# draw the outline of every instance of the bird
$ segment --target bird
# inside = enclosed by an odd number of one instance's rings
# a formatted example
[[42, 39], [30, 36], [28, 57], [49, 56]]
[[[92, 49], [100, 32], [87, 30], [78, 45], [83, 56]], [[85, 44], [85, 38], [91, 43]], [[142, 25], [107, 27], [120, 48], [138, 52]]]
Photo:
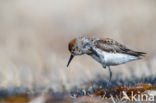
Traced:
[[110, 66], [114, 66], [127, 63], [128, 62], [136, 60], [142, 59], [142, 57], [144, 57], [146, 53], [145, 52], [141, 52], [135, 51], [130, 49], [118, 42], [112, 39], [108, 38], [100, 38], [92, 37], [80, 36], [82, 37], [75, 38], [70, 41], [68, 45], [68, 48], [71, 54], [69, 60], [67, 64], [67, 68], [75, 56], [78, 56], [86, 54], [90, 56], [95, 60], [102, 65], [103, 69], [104, 68], [108, 67], [110, 78], [109, 76], [109, 81], [111, 81], [112, 76], [112, 72]]

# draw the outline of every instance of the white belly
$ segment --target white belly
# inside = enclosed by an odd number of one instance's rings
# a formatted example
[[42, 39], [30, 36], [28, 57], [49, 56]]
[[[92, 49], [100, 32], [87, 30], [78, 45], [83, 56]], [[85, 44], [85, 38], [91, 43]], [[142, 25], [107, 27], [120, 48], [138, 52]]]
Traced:
[[103, 65], [104, 65], [104, 64], [108, 66], [109, 65], [117, 65], [125, 63], [131, 61], [138, 59], [139, 58], [131, 55], [119, 53], [110, 53], [103, 51], [99, 49], [96, 49], [97, 52], [99, 56], [98, 58], [96, 55], [91, 56], [94, 58], [94, 59]]

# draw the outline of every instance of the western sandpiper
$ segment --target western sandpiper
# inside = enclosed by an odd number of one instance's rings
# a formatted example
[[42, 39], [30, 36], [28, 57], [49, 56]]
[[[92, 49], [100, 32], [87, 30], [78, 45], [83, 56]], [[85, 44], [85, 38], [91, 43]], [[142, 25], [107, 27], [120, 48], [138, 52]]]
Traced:
[[112, 39], [106, 38], [102, 39], [98, 38], [84, 37], [79, 37], [74, 39], [69, 42], [69, 50], [71, 54], [70, 58], [68, 62], [67, 67], [68, 67], [74, 56], [86, 54], [90, 56], [102, 65], [104, 69], [105, 68], [108, 67], [110, 75], [110, 77], [109, 81], [111, 80], [112, 76], [112, 72], [110, 68], [110, 66], [113, 66], [121, 64], [135, 60], [141, 59], [142, 56], [147, 53], [142, 52], [134, 51], [121, 44], [116, 41]]

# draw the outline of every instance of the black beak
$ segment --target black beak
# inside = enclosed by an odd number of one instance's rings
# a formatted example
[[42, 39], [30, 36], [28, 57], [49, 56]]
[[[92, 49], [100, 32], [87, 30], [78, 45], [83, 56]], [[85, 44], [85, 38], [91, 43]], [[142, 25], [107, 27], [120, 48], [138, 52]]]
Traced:
[[72, 54], [71, 55], [68, 62], [67, 66], [67, 68], [74, 57]]

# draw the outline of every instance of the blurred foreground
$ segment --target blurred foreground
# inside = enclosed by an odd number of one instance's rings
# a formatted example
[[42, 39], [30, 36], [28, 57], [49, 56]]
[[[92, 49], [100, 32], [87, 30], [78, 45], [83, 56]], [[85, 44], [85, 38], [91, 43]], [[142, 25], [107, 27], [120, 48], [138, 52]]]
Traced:
[[[12, 91], [12, 92], [6, 90], [0, 91], [1, 92], [0, 103], [74, 103], [104, 103], [102, 102], [112, 103], [113, 101], [116, 103], [123, 103], [133, 101], [133, 103], [139, 103], [137, 102], [144, 103], [154, 103], [156, 100], [156, 78], [150, 77], [140, 80], [136, 80], [138, 79], [132, 80], [125, 80], [127, 81], [119, 80], [114, 80], [110, 83], [103, 81], [91, 81], [85, 85], [87, 85], [87, 87], [85, 88], [78, 87], [74, 88], [71, 92], [63, 91], [65, 92], [54, 92], [51, 90], [44, 91], [41, 89], [40, 88], [41, 92], [38, 92], [38, 89], [37, 91], [33, 93], [28, 90], [29, 89], [19, 88], [14, 88]], [[124, 98], [125, 94], [123, 94], [123, 92], [126, 93], [127, 98]], [[19, 90], [23, 89], [23, 92]], [[3, 96], [2, 94], [3, 92]]]

